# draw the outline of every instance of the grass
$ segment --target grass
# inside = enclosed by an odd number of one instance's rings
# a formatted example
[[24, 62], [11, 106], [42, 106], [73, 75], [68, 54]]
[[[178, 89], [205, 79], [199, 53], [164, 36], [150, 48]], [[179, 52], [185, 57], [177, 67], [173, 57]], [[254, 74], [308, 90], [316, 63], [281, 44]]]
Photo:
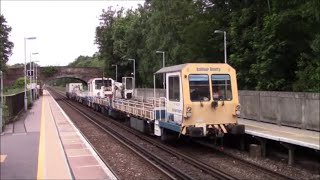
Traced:
[[6, 95], [10, 95], [17, 94], [23, 92], [24, 92], [24, 88], [17, 88], [15, 89], [7, 89], [6, 92], [5, 90], [3, 94]]

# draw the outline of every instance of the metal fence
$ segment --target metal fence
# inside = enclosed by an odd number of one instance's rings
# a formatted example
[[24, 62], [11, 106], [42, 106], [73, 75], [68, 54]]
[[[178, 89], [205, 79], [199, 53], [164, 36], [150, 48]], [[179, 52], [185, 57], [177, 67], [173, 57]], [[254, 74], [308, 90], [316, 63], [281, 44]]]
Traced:
[[24, 92], [21, 92], [21, 93], [10, 95], [8, 95], [4, 96], [4, 101], [5, 109], [5, 118], [7, 122], [9, 120], [18, 114], [22, 109], [23, 111], [24, 105]]
[[264, 91], [245, 91], [241, 90], [239, 94], [241, 106], [241, 117], [244, 118], [259, 121], [271, 123], [279, 125], [289, 126], [298, 128], [311, 130], [320, 131], [319, 109], [319, 93], [290, 92]]

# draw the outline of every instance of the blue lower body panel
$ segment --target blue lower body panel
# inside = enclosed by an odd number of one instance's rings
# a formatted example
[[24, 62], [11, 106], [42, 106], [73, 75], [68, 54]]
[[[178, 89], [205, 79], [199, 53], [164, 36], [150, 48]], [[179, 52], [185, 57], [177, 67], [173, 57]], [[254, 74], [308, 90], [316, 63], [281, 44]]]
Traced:
[[179, 125], [175, 123], [171, 122], [159, 121], [159, 125], [161, 128], [168, 129], [173, 131], [178, 132], [180, 133], [181, 129], [181, 125]]

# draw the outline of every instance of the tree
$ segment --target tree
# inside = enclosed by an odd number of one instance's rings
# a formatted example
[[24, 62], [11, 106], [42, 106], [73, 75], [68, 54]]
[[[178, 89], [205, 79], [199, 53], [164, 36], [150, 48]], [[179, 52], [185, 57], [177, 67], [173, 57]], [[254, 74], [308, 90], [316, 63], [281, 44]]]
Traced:
[[11, 27], [6, 24], [7, 23], [3, 15], [0, 15], [0, 42], [1, 40], [0, 47], [0, 70], [3, 71], [5, 70], [5, 66], [9, 59], [10, 58], [8, 57], [12, 55], [12, 49], [14, 45], [10, 40], [9, 42], [9, 36], [11, 31]]
[[250, 0], [240, 1], [194, 0], [182, 0], [178, 1], [170, 0], [146, 0], [144, 4], [139, 6], [136, 10], [114, 10], [110, 7], [101, 14], [101, 23], [96, 30], [96, 42], [99, 47], [99, 56], [105, 63], [105, 72], [110, 75], [114, 70], [111, 65], [115, 63], [119, 65], [119, 75], [128, 76], [132, 70], [132, 64], [126, 59], [131, 58], [136, 59], [136, 78], [137, 86], [153, 86], [153, 73], [162, 67], [162, 57], [154, 52], [157, 50], [166, 51], [166, 66], [192, 62], [223, 62], [224, 56], [223, 35], [214, 33], [215, 30], [223, 30], [227, 32], [228, 63], [234, 67], [237, 71], [239, 89], [285, 91], [304, 91], [319, 92], [319, 43], [320, 21], [319, 0], [300, 1], [296, 0], [286, 1], [273, 0], [259, 1]]

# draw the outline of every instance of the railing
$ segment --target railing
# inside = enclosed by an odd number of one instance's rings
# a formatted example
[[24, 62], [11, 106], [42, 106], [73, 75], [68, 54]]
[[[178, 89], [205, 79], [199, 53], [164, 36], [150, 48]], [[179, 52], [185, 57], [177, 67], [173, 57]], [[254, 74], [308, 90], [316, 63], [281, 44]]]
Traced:
[[[4, 105], [6, 106], [5, 108], [4, 117], [5, 115], [5, 120], [7, 121], [15, 116], [22, 110], [23, 110], [24, 106], [24, 92], [23, 92], [16, 94], [12, 95], [8, 95], [4, 96]], [[29, 93], [26, 94], [29, 95]]]
[[120, 99], [114, 99], [113, 102], [113, 107], [118, 110], [125, 112], [129, 114], [144, 118], [146, 119], [153, 120], [155, 119], [155, 116], [154, 111], [156, 107], [165, 107], [165, 98], [158, 98], [155, 100], [151, 99], [147, 99], [145, 102], [143, 99], [136, 100]]

